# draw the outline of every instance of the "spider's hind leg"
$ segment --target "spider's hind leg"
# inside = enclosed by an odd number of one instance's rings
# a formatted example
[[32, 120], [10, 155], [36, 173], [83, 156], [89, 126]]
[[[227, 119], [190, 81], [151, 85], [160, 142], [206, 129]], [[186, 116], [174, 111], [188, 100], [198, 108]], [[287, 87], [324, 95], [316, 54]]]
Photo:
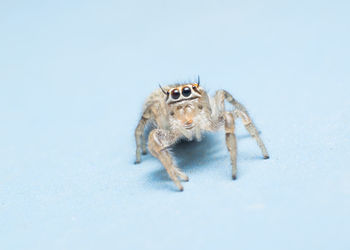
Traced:
[[256, 127], [249, 116], [248, 113], [238, 109], [237, 108], [234, 112], [236, 116], [240, 117], [242, 120], [245, 127], [249, 133], [256, 141], [258, 145], [262, 152], [264, 159], [269, 159], [269, 155], [265, 146], [262, 140], [259, 135], [259, 133]]
[[258, 145], [262, 152], [264, 159], [268, 159], [269, 155], [265, 146], [262, 140], [259, 135], [259, 133], [254, 124], [245, 107], [233, 98], [231, 94], [224, 90], [219, 90], [216, 94], [215, 98], [216, 100], [217, 105], [219, 108], [219, 110], [223, 111], [224, 109], [224, 100], [226, 100], [235, 107], [234, 114], [235, 117], [240, 117], [242, 120], [245, 127], [249, 133], [256, 141]]
[[225, 120], [225, 127], [226, 139], [226, 143], [228, 150], [230, 154], [232, 169], [232, 176], [233, 180], [235, 180], [237, 175], [237, 145], [236, 136], [234, 132], [235, 130], [235, 125], [234, 116], [231, 112], [227, 112], [224, 114]]

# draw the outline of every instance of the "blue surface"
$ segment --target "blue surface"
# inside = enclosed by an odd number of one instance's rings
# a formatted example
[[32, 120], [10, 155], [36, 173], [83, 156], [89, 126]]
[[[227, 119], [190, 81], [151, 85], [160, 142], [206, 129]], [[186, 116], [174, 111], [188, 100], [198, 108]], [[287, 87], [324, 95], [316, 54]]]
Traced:
[[[350, 72], [349, 1], [145, 1], [61, 1], [54, 3], [39, 1], [2, 1], [0, 11], [0, 115], [0, 249], [202, 249], [350, 249], [350, 172], [349, 163], [350, 141]], [[184, 184], [184, 193], [177, 192], [160, 163], [148, 154], [140, 165], [133, 165], [135, 150], [133, 132], [139, 118], [144, 99], [159, 83], [166, 84], [181, 80], [195, 79], [197, 74], [201, 74], [202, 84], [213, 94], [219, 87], [228, 90], [248, 108], [258, 127], [271, 155], [271, 160], [262, 160], [259, 149], [240, 123], [238, 127], [238, 179], [233, 183], [223, 132], [207, 136], [202, 143], [179, 144], [174, 150], [179, 165], [190, 178], [190, 182]]]

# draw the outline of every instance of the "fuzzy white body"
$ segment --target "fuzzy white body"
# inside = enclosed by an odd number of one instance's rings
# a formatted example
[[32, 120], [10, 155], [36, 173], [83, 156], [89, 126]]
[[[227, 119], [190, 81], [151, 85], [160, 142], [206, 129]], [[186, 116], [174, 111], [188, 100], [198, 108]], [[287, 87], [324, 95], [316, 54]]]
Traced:
[[[230, 153], [232, 166], [232, 178], [236, 179], [236, 138], [234, 133], [235, 127], [235, 118], [240, 117], [248, 131], [257, 142], [262, 151], [264, 158], [268, 158], [268, 154], [264, 145], [254, 125], [245, 108], [239, 103], [227, 92], [223, 90], [217, 91], [215, 95], [210, 98], [204, 89], [199, 86], [199, 83], [190, 83], [188, 84], [180, 84], [168, 86], [153, 92], [147, 99], [144, 106], [142, 117], [135, 131], [135, 135], [137, 147], [136, 154], [136, 163], [141, 162], [141, 151], [146, 154], [146, 141], [144, 135], [144, 129], [147, 122], [152, 122], [156, 128], [150, 132], [148, 147], [150, 152], [162, 162], [170, 177], [179, 189], [184, 190], [178, 179], [188, 180], [188, 177], [176, 167], [167, 149], [173, 145], [179, 140], [185, 138], [188, 140], [196, 140], [201, 141], [203, 131], [211, 132], [225, 126], [226, 140], [227, 147]], [[235, 107], [235, 111], [225, 111], [225, 99]]]

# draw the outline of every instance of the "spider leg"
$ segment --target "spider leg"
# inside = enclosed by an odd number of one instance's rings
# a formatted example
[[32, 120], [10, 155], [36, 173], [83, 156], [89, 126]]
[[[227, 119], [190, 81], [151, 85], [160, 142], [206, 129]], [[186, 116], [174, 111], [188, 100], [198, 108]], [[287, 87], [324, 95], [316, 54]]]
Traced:
[[234, 111], [235, 115], [241, 118], [246, 129], [249, 133], [256, 141], [258, 145], [262, 152], [264, 159], [269, 159], [269, 155], [265, 146], [262, 140], [259, 135], [259, 133], [256, 127], [247, 113], [238, 109]]
[[136, 157], [135, 164], [137, 164], [141, 162], [141, 151], [143, 155], [147, 154], [146, 147], [146, 142], [144, 132], [145, 134], [145, 127], [150, 118], [150, 110], [148, 109], [146, 109], [141, 118], [135, 130], [136, 150]]
[[235, 122], [233, 113], [229, 112], [224, 113], [225, 121], [225, 125], [226, 141], [226, 145], [228, 150], [230, 154], [232, 169], [232, 176], [233, 180], [235, 180], [237, 175], [237, 144], [235, 132]]
[[144, 133], [144, 129], [147, 122], [147, 119], [143, 117], [142, 117], [135, 131], [136, 149], [136, 158], [135, 162], [136, 164], [141, 162], [141, 150], [144, 155], [146, 153], [143, 147], [143, 144], [145, 144]]
[[256, 141], [258, 145], [262, 152], [264, 159], [268, 159], [269, 155], [265, 146], [262, 140], [259, 135], [259, 133], [250, 116], [248, 112], [245, 107], [233, 98], [231, 94], [224, 90], [218, 90], [215, 96], [215, 102], [218, 107], [216, 108], [220, 111], [218, 112], [223, 112], [225, 109], [224, 104], [224, 100], [226, 100], [236, 108], [234, 111], [234, 115], [241, 118], [245, 127], [249, 133]]
[[167, 148], [169, 148], [176, 141], [176, 137], [168, 131], [160, 129], [155, 129], [150, 132], [149, 139], [148, 148], [152, 155], [159, 159], [162, 164], [166, 170], [169, 176], [175, 184], [180, 191], [183, 191], [183, 187], [180, 182], [178, 178], [179, 177], [187, 182], [190, 179], [185, 174], [178, 169], [174, 163], [172, 158]]

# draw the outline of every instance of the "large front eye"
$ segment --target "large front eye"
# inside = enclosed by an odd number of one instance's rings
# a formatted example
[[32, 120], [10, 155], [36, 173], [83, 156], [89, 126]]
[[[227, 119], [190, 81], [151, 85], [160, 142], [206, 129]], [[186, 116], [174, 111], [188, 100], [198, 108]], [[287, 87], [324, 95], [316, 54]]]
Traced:
[[178, 89], [175, 89], [171, 91], [171, 95], [172, 99], [176, 100], [177, 99], [180, 97], [180, 93]]
[[191, 89], [188, 87], [184, 87], [182, 91], [182, 95], [185, 97], [187, 97], [191, 95]]

